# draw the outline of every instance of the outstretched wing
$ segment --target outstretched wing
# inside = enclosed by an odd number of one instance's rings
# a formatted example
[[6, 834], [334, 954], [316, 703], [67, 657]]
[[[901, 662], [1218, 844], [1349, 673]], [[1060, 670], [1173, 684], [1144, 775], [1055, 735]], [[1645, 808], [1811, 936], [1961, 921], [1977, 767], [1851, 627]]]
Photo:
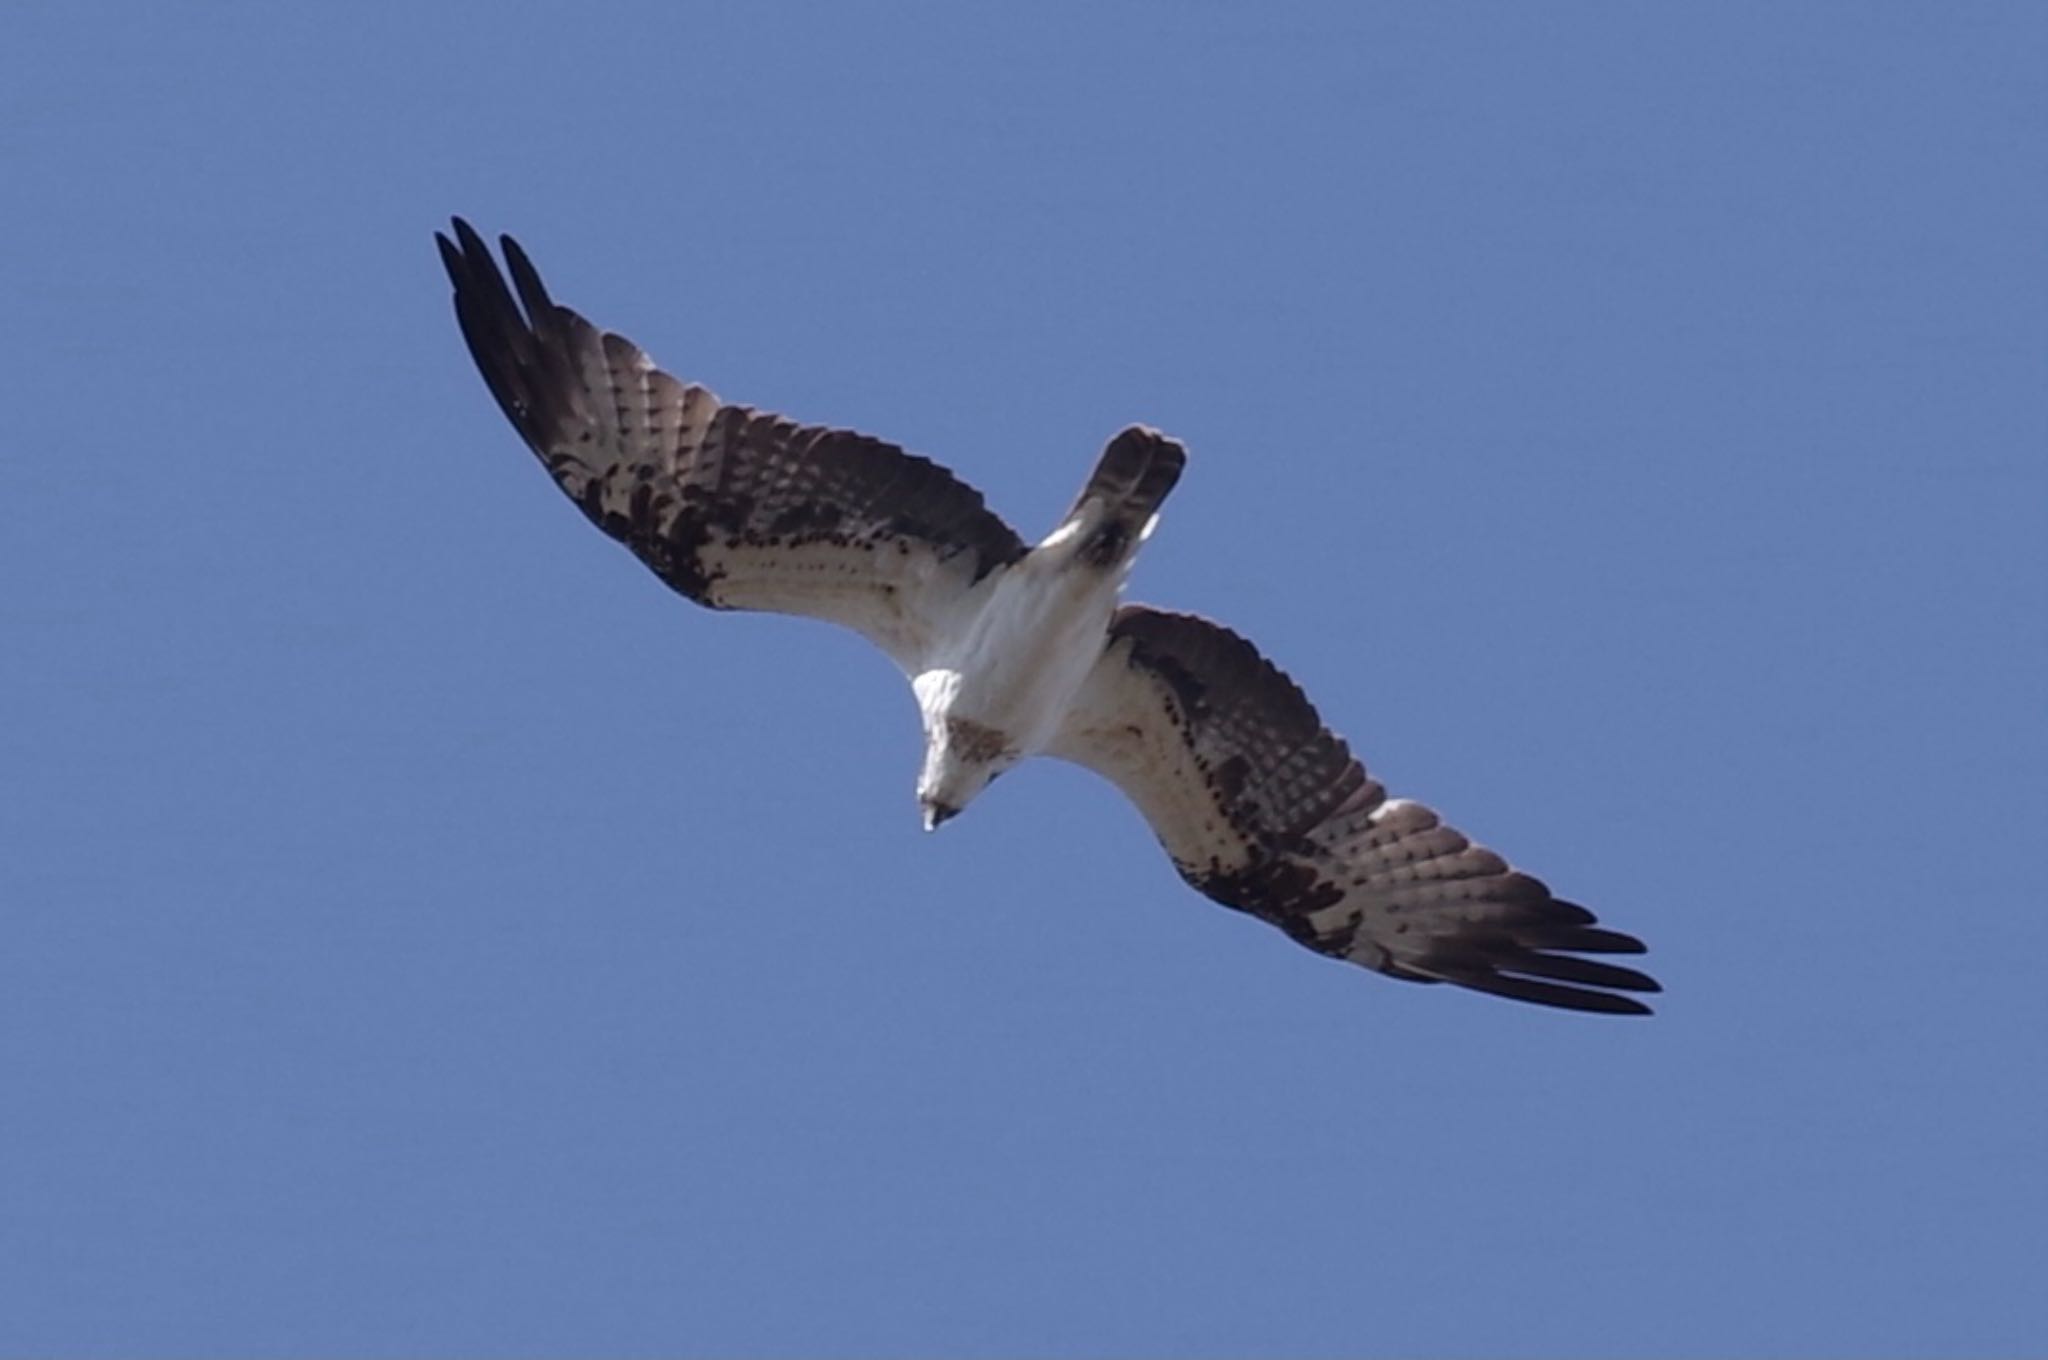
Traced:
[[526, 255], [510, 237], [500, 238], [517, 299], [482, 239], [461, 219], [454, 220], [455, 241], [436, 233], [464, 338], [494, 397], [562, 489], [600, 529], [623, 543], [675, 590], [709, 607], [774, 611], [822, 618], [858, 630], [913, 673], [953, 602], [982, 579], [1024, 555], [1025, 545], [974, 490], [931, 461], [851, 431], [797, 425], [778, 416], [722, 403], [702, 385], [686, 385], [657, 368], [638, 347], [551, 300]]
[[1648, 1014], [1648, 1007], [1623, 992], [1658, 992], [1658, 983], [1641, 972], [1581, 955], [1642, 953], [1638, 939], [1598, 927], [1592, 912], [1552, 896], [1545, 885], [1459, 833], [1418, 802], [1388, 798], [1289, 678], [1235, 633], [1204, 619], [1133, 605], [1118, 610], [1107, 647], [1049, 751], [1101, 773], [1122, 788], [1145, 815], [1185, 880], [1210, 897], [1273, 924], [1309, 948], [1412, 981], [1444, 981], [1509, 998], [1586, 1011]]

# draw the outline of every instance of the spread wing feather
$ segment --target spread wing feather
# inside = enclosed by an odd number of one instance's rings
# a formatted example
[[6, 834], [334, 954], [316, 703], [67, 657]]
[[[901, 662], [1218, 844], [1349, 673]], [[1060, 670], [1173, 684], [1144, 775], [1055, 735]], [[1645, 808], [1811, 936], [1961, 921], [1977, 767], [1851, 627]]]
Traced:
[[557, 483], [599, 529], [622, 542], [663, 580], [690, 599], [714, 608], [765, 610], [822, 618], [860, 631], [913, 673], [952, 604], [983, 578], [1023, 556], [1026, 546], [974, 490], [941, 466], [880, 440], [845, 430], [803, 426], [771, 414], [721, 403], [706, 387], [681, 382], [659, 369], [637, 346], [553, 302], [524, 253], [510, 237], [501, 238], [511, 287], [479, 235], [457, 218], [454, 241], [436, 233], [463, 335], [491, 393]]
[[1637, 970], [1582, 955], [1641, 954], [1644, 946], [1631, 936], [1599, 928], [1591, 911], [1552, 896], [1545, 885], [1445, 824], [1427, 806], [1387, 796], [1289, 678], [1235, 633], [1204, 619], [1133, 604], [1118, 610], [1108, 645], [1050, 749], [1053, 754], [1094, 769], [1118, 785], [1145, 815], [1185, 880], [1209, 897], [1271, 923], [1311, 949], [1409, 980], [1445, 982], [1524, 1001], [1585, 1011], [1647, 1014], [1644, 1003], [1621, 993], [1658, 991], [1657, 982]]

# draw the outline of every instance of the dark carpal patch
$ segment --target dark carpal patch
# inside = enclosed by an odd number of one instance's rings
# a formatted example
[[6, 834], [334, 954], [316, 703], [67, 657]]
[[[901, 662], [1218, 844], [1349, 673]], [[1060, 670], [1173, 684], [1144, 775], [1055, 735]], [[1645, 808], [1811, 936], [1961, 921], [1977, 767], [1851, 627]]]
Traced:
[[692, 509], [672, 516], [667, 534], [657, 539], [650, 539], [643, 555], [660, 578], [683, 595], [699, 603], [713, 605], [712, 591], [723, 574], [705, 567], [701, 551], [713, 540], [703, 517]]
[[1345, 897], [1344, 889], [1321, 873], [1313, 863], [1300, 859], [1266, 858], [1238, 871], [1200, 871], [1183, 874], [1189, 883], [1209, 898], [1284, 928], [1292, 935], [1305, 939], [1313, 934], [1305, 918], [1310, 914], [1335, 905]]
[[1240, 753], [1229, 757], [1214, 768], [1211, 774], [1211, 785], [1226, 803], [1237, 801], [1243, 790], [1250, 770], [1249, 761]]

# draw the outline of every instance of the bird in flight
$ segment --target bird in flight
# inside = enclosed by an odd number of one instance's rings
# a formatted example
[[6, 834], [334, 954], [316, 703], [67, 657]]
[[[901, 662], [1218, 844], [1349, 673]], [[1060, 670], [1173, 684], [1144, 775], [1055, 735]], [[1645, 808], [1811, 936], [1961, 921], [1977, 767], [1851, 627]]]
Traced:
[[732, 405], [659, 369], [638, 346], [554, 302], [516, 241], [500, 238], [511, 286], [484, 241], [458, 217], [451, 238], [436, 232], [463, 337], [492, 395], [557, 484], [588, 518], [683, 596], [714, 609], [762, 610], [819, 618], [857, 630], [891, 657], [911, 681], [927, 741], [916, 793], [928, 831], [957, 815], [996, 777], [1034, 754], [1057, 756], [1105, 775], [1137, 805], [1186, 883], [1214, 900], [1271, 924], [1313, 951], [1413, 982], [1444, 982], [1507, 998], [1585, 1012], [1649, 1014], [1635, 994], [1660, 990], [1645, 973], [1592, 956], [1641, 954], [1645, 947], [1464, 836], [1419, 802], [1389, 797], [1284, 673], [1235, 632], [1201, 617], [1120, 601], [1123, 582], [1187, 461], [1180, 442], [1139, 425], [1114, 435], [1070, 510], [1042, 541], [1029, 545], [948, 469], [873, 437]]

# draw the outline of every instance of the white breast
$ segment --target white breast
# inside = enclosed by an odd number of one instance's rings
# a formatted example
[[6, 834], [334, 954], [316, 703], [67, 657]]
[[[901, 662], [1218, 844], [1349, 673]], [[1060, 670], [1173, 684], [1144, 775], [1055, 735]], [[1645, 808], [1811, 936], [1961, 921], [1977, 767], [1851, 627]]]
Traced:
[[1005, 734], [1022, 754], [1042, 751], [1101, 651], [1120, 582], [1118, 575], [1074, 566], [1060, 554], [1032, 554], [991, 580], [986, 594], [932, 650], [925, 667], [912, 681], [928, 730], [947, 717], [965, 718]]

